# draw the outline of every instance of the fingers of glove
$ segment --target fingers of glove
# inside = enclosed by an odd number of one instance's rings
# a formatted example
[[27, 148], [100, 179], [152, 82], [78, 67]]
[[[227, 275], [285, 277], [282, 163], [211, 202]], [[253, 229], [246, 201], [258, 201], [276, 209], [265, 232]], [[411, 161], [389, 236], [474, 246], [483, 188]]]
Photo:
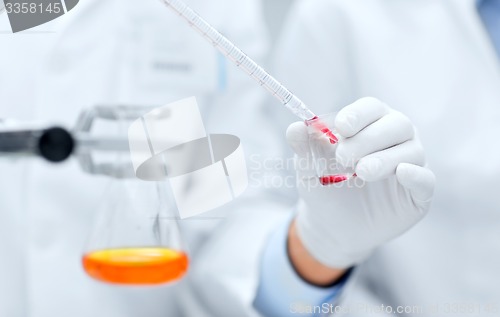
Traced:
[[415, 203], [420, 204], [428, 204], [433, 197], [436, 179], [434, 174], [430, 169], [415, 165], [406, 163], [402, 163], [397, 166], [396, 174], [398, 182], [406, 189], [409, 191]]
[[335, 126], [338, 133], [342, 136], [347, 138], [355, 135], [369, 125], [378, 120], [391, 111], [388, 106], [377, 99], [371, 97], [367, 97], [358, 100], [352, 104], [345, 107], [339, 112], [335, 120]]
[[425, 154], [421, 144], [418, 140], [414, 139], [398, 145], [369, 155], [362, 158], [358, 163], [356, 167], [356, 174], [365, 181], [376, 181], [384, 179], [395, 174], [398, 166], [404, 163], [410, 163], [415, 165], [422, 166], [425, 164]]
[[413, 125], [407, 117], [398, 112], [392, 112], [374, 122], [354, 136], [346, 139], [339, 143], [336, 156], [338, 161], [345, 166], [351, 165], [369, 154], [384, 150], [407, 141], [413, 138], [415, 134]]
[[289, 126], [286, 132], [286, 138], [288, 143], [294, 152], [300, 157], [304, 157], [308, 155], [310, 151], [309, 146], [309, 139], [307, 127], [303, 122], [295, 122]]

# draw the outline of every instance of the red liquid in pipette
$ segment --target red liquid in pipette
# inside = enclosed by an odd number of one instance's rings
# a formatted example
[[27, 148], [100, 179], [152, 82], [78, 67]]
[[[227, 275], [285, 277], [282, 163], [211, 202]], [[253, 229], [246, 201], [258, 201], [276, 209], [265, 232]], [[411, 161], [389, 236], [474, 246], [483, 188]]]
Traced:
[[315, 116], [315, 117], [306, 121], [306, 125], [308, 125], [312, 126], [326, 135], [329, 139], [331, 144], [336, 144], [338, 141], [338, 139], [333, 133], [325, 124], [321, 122], [317, 116]]

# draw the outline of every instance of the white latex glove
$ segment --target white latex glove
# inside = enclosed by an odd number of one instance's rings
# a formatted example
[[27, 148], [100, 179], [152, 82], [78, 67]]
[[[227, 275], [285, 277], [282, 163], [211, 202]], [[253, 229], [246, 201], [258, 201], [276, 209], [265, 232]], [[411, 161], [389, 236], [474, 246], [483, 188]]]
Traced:
[[[340, 141], [335, 154], [337, 161], [344, 162], [352, 159], [357, 163], [355, 171], [358, 177], [342, 183], [326, 186], [319, 184], [317, 174], [310, 164], [296, 164], [298, 188], [300, 195], [296, 224], [299, 237], [312, 256], [325, 265], [334, 268], [347, 268], [365, 260], [375, 248], [405, 232], [425, 216], [429, 209], [434, 190], [435, 176], [430, 170], [423, 167], [425, 163], [424, 151], [413, 126], [408, 118], [374, 98], [364, 98], [340, 110], [335, 122]], [[296, 154], [296, 160], [307, 160], [310, 155], [309, 142], [307, 128], [303, 122], [296, 122], [287, 129], [287, 139]], [[332, 146], [326, 141], [323, 146]]]

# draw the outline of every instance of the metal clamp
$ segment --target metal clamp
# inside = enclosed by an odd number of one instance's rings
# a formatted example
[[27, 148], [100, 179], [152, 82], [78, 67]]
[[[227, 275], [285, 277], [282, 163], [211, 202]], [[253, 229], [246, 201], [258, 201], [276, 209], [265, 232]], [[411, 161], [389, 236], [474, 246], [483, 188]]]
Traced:
[[[80, 165], [85, 172], [90, 174], [105, 175], [117, 178], [130, 178], [134, 177], [133, 167], [128, 155], [129, 147], [127, 137], [97, 137], [93, 135], [92, 131], [96, 121], [101, 120], [113, 121], [123, 125], [134, 120], [155, 108], [148, 106], [109, 106], [101, 105], [82, 111], [72, 131], [76, 141], [77, 146], [75, 155]], [[94, 156], [100, 152], [116, 153], [116, 157], [112, 161], [104, 162], [99, 162]], [[125, 125], [122, 129], [126, 131]]]

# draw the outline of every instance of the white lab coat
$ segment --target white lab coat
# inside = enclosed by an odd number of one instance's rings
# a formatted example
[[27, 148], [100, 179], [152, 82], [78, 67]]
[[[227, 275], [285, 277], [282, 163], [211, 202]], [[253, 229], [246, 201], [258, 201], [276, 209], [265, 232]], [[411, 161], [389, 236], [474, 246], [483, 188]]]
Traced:
[[[252, 188], [246, 196], [205, 216], [214, 218], [182, 221], [183, 235], [190, 248], [192, 261], [189, 276], [174, 286], [150, 288], [122, 288], [99, 283], [86, 276], [81, 266], [81, 258], [85, 241], [93, 226], [94, 212], [110, 179], [84, 174], [74, 159], [57, 166], [38, 160], [8, 162], [1, 160], [2, 177], [0, 184], [0, 317], [45, 317], [68, 316], [79, 317], [256, 316], [252, 303], [258, 283], [259, 254], [269, 233], [285, 214], [278, 211], [289, 208], [268, 199], [253, 199]], [[238, 70], [216, 55], [212, 47], [157, 1], [84, 0], [67, 15], [23, 34], [0, 34], [0, 117], [59, 123], [71, 128], [83, 108], [103, 104], [161, 105], [193, 95], [197, 97], [208, 133], [232, 133], [240, 137], [247, 155], [265, 152], [257, 146], [273, 144], [256, 115], [255, 107], [262, 103], [263, 92]], [[194, 8], [257, 60], [262, 61], [267, 49], [267, 36], [258, 0], [231, 1], [192, 1]], [[194, 68], [194, 75], [171, 72], [152, 65], [167, 65], [177, 58]], [[0, 16], [0, 28], [8, 30], [7, 15]]]
[[[408, 115], [418, 128], [427, 153], [429, 167], [437, 174], [438, 183], [432, 210], [428, 217], [406, 234], [382, 247], [359, 270], [359, 276], [346, 291], [343, 305], [394, 305], [415, 305], [424, 309], [440, 309], [425, 313], [401, 314], [403, 316], [499, 316], [487, 305], [494, 305], [500, 310], [500, 152], [498, 145], [500, 110], [500, 60], [477, 13], [475, 0], [430, 0], [408, 1], [368, 0], [317, 0], [299, 2], [288, 20], [276, 59], [277, 74], [315, 113], [327, 113], [337, 110], [363, 96], [375, 96]], [[457, 305], [474, 305], [472, 313], [451, 310]], [[375, 316], [362, 310], [352, 312], [352, 316]], [[280, 115], [283, 120], [282, 129], [288, 119]]]

